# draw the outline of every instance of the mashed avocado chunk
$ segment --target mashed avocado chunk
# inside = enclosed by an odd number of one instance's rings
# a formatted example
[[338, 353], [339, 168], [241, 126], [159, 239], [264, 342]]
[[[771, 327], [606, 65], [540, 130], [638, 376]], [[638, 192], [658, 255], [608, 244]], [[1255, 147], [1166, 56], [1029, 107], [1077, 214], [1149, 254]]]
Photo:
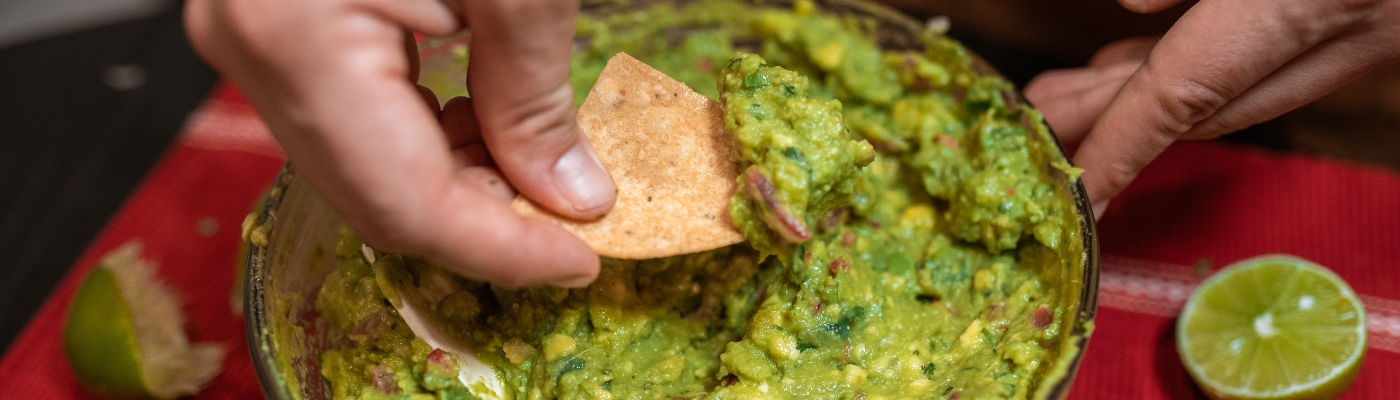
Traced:
[[811, 225], [835, 208], [849, 203], [859, 169], [874, 160], [875, 152], [864, 140], [850, 140], [842, 123], [841, 102], [833, 99], [814, 99], [807, 97], [809, 83], [806, 77], [780, 67], [766, 66], [762, 57], [751, 54], [742, 54], [730, 61], [720, 74], [720, 97], [724, 105], [726, 127], [735, 139], [736, 156], [742, 169], [738, 182], [739, 191], [731, 202], [731, 213], [734, 221], [753, 247], [767, 254], [777, 254], [785, 261], [790, 260], [789, 248], [812, 237]]
[[[514, 399], [847, 399], [1044, 398], [1048, 380], [1062, 377], [1075, 348], [1069, 339], [1082, 281], [1081, 243], [1073, 208], [1050, 174], [1076, 175], [1057, 151], [1035, 110], [1006, 101], [1012, 85], [999, 77], [974, 73], [973, 57], [952, 39], [929, 33], [921, 49], [881, 50], [869, 20], [825, 14], [804, 0], [787, 9], [763, 8], [727, 0], [703, 0], [630, 8], [601, 18], [581, 16], [571, 78], [580, 103], [608, 59], [622, 50], [724, 104], [726, 123], [737, 144], [734, 161], [744, 168], [730, 212], [749, 243], [686, 256], [638, 261], [604, 259], [597, 283], [577, 290], [546, 287], [511, 290], [458, 278], [422, 259], [397, 255], [381, 256], [374, 265], [414, 276], [443, 293], [434, 312], [454, 323], [453, 332], [494, 370]], [[319, 303], [333, 329], [346, 338], [337, 349], [321, 354], [322, 371], [337, 399], [471, 398], [440, 364], [441, 356], [411, 334], [375, 284], [370, 264], [353, 251], [340, 251], [340, 269], [326, 278]], [[359, 249], [359, 241], [346, 235], [340, 248]]]
[[1064, 218], [1064, 209], [1053, 207], [1060, 198], [1053, 183], [1035, 178], [1045, 173], [1038, 166], [1046, 164], [1044, 156], [1035, 153], [1044, 150], [1033, 147], [1030, 130], [985, 112], [973, 126], [969, 133], [976, 156], [969, 163], [976, 171], [968, 174], [958, 183], [951, 199], [953, 206], [949, 216], [959, 238], [971, 242], [983, 243], [989, 251], [997, 252], [1014, 249], [1022, 238], [1031, 233], [1044, 244], [1058, 246], [1057, 233]]

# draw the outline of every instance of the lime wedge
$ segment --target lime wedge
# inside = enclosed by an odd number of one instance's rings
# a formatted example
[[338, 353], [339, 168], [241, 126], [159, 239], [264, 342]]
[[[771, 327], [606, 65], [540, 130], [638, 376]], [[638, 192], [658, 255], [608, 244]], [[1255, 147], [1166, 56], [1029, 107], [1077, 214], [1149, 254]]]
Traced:
[[1241, 261], [1220, 271], [1200, 285], [1187, 302], [1177, 322], [1177, 347], [1186, 369], [1207, 395], [1216, 399], [1328, 399], [1337, 397], [1354, 381], [1366, 349], [1366, 323], [1362, 304], [1349, 286], [1331, 271], [1303, 259], [1286, 255], [1268, 255]]
[[108, 254], [81, 284], [72, 301], [63, 333], [64, 353], [77, 380], [97, 394], [107, 398], [149, 398], [168, 399], [195, 394], [218, 373], [225, 349], [219, 344], [191, 344], [183, 331], [184, 318], [177, 293], [155, 279], [153, 265], [140, 258], [140, 243], [131, 242]]
[[85, 280], [75, 296], [64, 332], [65, 351], [69, 356], [70, 365], [77, 378], [95, 392], [110, 397], [150, 397], [141, 375], [139, 354], [129, 313], [112, 274], [108, 269], [99, 267], [93, 270]]

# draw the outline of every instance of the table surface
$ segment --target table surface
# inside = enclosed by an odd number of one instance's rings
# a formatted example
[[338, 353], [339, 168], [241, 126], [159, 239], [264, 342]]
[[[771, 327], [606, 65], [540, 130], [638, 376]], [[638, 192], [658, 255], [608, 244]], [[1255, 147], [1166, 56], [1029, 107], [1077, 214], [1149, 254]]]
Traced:
[[[1360, 292], [1369, 314], [1370, 348], [1358, 380], [1347, 393], [1346, 398], [1388, 398], [1400, 394], [1400, 382], [1392, 378], [1400, 364], [1400, 275], [1395, 263], [1400, 249], [1400, 173], [1304, 155], [1275, 153], [1217, 142], [1177, 143], [1144, 171], [1136, 183], [1111, 204], [1098, 227], [1103, 256], [1099, 314], [1087, 354], [1070, 396], [1074, 398], [1202, 398], [1181, 367], [1173, 342], [1174, 317], [1190, 292], [1210, 271], [1232, 262], [1267, 253], [1291, 253], [1330, 267]], [[241, 318], [233, 312], [230, 301], [240, 223], [281, 166], [283, 158], [254, 112], [236, 92], [225, 87], [216, 92], [189, 123], [175, 146], [81, 258], [0, 362], [0, 387], [20, 398], [82, 399], [92, 397], [77, 385], [63, 358], [59, 334], [72, 291], [103, 254], [133, 239], [145, 243], [145, 257], [159, 263], [159, 276], [183, 296], [193, 341], [223, 343], [228, 350], [221, 375], [198, 398], [239, 399], [262, 395], [252, 369]]]

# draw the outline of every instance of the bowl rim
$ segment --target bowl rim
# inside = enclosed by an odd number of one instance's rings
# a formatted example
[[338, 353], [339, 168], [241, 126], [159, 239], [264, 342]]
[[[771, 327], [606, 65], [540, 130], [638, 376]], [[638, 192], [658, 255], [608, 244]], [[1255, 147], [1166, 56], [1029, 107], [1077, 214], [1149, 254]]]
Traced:
[[[246, 264], [244, 282], [244, 321], [247, 343], [255, 372], [265, 397], [271, 399], [294, 399], [287, 385], [283, 382], [285, 378], [276, 364], [274, 335], [270, 332], [273, 321], [269, 318], [264, 281], [268, 265], [267, 255], [269, 243], [259, 244], [247, 241]], [[275, 219], [283, 197], [294, 179], [294, 175], [290, 163], [286, 163], [279, 172], [264, 199], [255, 211], [254, 226], [269, 226]], [[283, 384], [273, 385], [279, 381]]]
[[[1067, 373], [1048, 390], [1041, 388], [1036, 392], [1048, 394], [1047, 398], [1063, 399], [1067, 397], [1086, 352], [1097, 308], [1100, 267], [1100, 252], [1095, 218], [1082, 179], [1066, 179], [1069, 198], [1074, 207], [1081, 240], [1080, 261], [1083, 271], [1078, 304], [1067, 342], [1072, 341], [1077, 351], [1065, 366]], [[248, 243], [246, 253], [246, 270], [244, 280], [244, 318], [247, 343], [255, 372], [264, 394], [269, 399], [296, 399], [285, 381], [286, 376], [278, 365], [274, 350], [278, 347], [270, 330], [271, 324], [264, 282], [268, 269], [268, 243], [261, 244]], [[265, 226], [276, 221], [279, 208], [296, 175], [288, 162], [279, 172], [264, 199], [255, 211], [254, 226]], [[824, 3], [836, 4], [902, 25], [906, 28], [921, 26], [911, 17], [885, 5], [859, 0], [818, 0]], [[1041, 121], [1031, 121], [1040, 123], [1044, 130], [1030, 129], [1041, 134], [1041, 140], [1050, 142], [1066, 162], [1071, 162], [1068, 152], [1048, 125]], [[977, 74], [1004, 76], [969, 48]], [[1028, 104], [1018, 91], [1005, 92], [1001, 94], [1007, 103]]]

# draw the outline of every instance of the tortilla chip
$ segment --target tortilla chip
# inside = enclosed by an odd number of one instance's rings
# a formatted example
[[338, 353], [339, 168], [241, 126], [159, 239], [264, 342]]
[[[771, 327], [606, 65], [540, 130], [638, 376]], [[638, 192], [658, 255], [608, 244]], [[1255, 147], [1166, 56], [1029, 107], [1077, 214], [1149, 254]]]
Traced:
[[736, 190], [737, 165], [731, 161], [732, 138], [726, 131], [720, 104], [695, 92], [683, 84], [623, 53], [619, 53], [610, 60], [578, 112], [579, 123], [618, 186], [617, 202], [611, 212], [597, 221], [582, 222], [561, 217], [520, 196], [515, 199], [513, 207], [523, 215], [544, 217], [578, 236], [602, 256], [625, 259], [649, 259], [705, 251], [741, 242], [745, 239], [732, 223], [729, 212], [729, 200]]

